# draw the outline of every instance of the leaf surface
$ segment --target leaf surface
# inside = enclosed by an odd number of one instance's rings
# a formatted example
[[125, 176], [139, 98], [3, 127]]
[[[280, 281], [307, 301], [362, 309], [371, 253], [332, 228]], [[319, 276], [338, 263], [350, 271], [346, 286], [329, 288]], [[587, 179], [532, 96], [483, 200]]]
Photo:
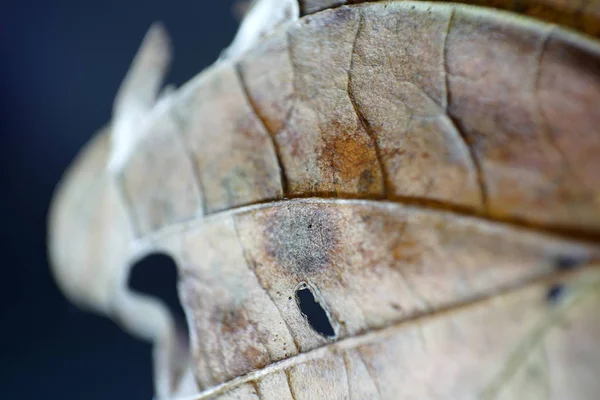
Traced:
[[[75, 301], [113, 318], [133, 333], [155, 342], [156, 391], [159, 398], [220, 399], [595, 399], [600, 391], [600, 322], [595, 311], [600, 304], [600, 48], [597, 39], [598, 1], [476, 1], [459, 4], [398, 1], [370, 2], [286, 1], [281, 10], [268, 8], [266, 0], [251, 9], [243, 33], [256, 24], [256, 31], [236, 41], [219, 61], [178, 90], [157, 97], [157, 88], [168, 61], [165, 32], [155, 27], [149, 34], [119, 94], [112, 122], [79, 158], [59, 189], [51, 214], [50, 249], [60, 287]], [[152, 251], [173, 256], [180, 272], [180, 293], [190, 328], [190, 355], [182, 355], [171, 317], [160, 302], [131, 292], [126, 286], [129, 266]]]

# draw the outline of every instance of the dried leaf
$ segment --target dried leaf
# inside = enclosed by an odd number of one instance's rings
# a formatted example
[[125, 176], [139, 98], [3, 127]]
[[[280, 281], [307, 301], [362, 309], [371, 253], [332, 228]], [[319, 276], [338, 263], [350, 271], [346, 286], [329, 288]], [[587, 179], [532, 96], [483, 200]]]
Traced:
[[[150, 31], [116, 99], [113, 120], [79, 156], [58, 191], [51, 212], [50, 248], [56, 280], [72, 300], [114, 318], [132, 333], [155, 342], [156, 391], [159, 398], [280, 399], [595, 399], [600, 391], [600, 319], [596, 310], [600, 303], [600, 87], [599, 1], [475, 1], [462, 4], [397, 1], [371, 2], [261, 0], [252, 6], [235, 41], [219, 61], [179, 89], [157, 95], [169, 60], [166, 32], [157, 25]], [[184, 352], [167, 309], [154, 299], [131, 292], [126, 285], [129, 267], [138, 259], [154, 251], [172, 255], [180, 272], [180, 295], [190, 326], [190, 354]]]

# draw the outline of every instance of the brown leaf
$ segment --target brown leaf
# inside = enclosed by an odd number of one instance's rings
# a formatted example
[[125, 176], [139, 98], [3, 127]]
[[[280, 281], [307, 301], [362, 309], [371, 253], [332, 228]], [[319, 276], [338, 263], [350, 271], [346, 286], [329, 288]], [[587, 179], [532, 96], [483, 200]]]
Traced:
[[[596, 311], [600, 303], [600, 89], [599, 3], [595, 1], [475, 1], [462, 4], [397, 1], [374, 2], [288, 1], [275, 8], [266, 0], [255, 4], [234, 43], [217, 63], [174, 92], [157, 95], [169, 58], [166, 34], [158, 25], [151, 30], [116, 100], [113, 120], [80, 155], [58, 191], [51, 212], [50, 250], [56, 279], [73, 301], [114, 318], [132, 333], [154, 342], [156, 391], [159, 398], [280, 399], [595, 399], [600, 391], [600, 320]], [[179, 292], [190, 326], [190, 355], [182, 354], [172, 318], [161, 303], [127, 289], [128, 268], [139, 258], [155, 251], [172, 255], [181, 274]]]
[[[538, 19], [539, 20], [557, 24], [578, 30], [594, 36], [600, 36], [600, 2], [596, 0], [581, 0], [577, 1], [565, 0], [461, 0], [457, 1], [447, 0], [438, 0], [439, 4], [447, 2], [486, 7], [509, 11]], [[299, 0], [301, 14], [306, 15], [330, 8], [338, 7], [344, 5], [374, 2], [382, 4], [385, 0]]]

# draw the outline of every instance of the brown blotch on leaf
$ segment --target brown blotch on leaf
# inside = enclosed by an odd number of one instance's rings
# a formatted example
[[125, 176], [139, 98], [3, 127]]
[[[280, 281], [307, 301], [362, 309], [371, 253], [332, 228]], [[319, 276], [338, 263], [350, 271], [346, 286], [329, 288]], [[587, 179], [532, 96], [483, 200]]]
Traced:
[[384, 189], [382, 175], [373, 142], [369, 136], [358, 125], [353, 132], [348, 132], [349, 127], [332, 120], [324, 137], [324, 145], [318, 153], [320, 163], [323, 169], [333, 174], [333, 187], [337, 195], [344, 197], [382, 197]]
[[222, 333], [227, 334], [234, 334], [241, 330], [245, 330], [249, 327], [249, 322], [243, 310], [241, 309], [231, 309], [224, 312], [221, 322], [221, 329]]
[[255, 347], [249, 347], [243, 351], [243, 355], [246, 360], [252, 365], [258, 368], [262, 368], [268, 364], [268, 360], [266, 359], [265, 354]]
[[404, 240], [399, 240], [394, 243], [393, 252], [393, 256], [394, 260], [400, 262], [408, 264], [414, 264], [418, 262], [422, 257], [423, 250], [419, 243], [413, 240], [408, 239]]

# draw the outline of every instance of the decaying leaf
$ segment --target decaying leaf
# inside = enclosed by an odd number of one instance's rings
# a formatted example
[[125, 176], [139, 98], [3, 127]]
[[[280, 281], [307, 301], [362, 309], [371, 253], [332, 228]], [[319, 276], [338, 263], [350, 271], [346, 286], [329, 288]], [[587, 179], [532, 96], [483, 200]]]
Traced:
[[[82, 152], [60, 186], [51, 211], [50, 247], [56, 279], [71, 300], [111, 317], [132, 333], [154, 342], [156, 391], [159, 398], [209, 399], [598, 399], [600, 390], [600, 140], [600, 2], [551, 0], [475, 0], [462, 3], [393, 1], [261, 0], [253, 3], [232, 45], [216, 63], [176, 91], [160, 91], [170, 52], [167, 36], [161, 25], [152, 26], [116, 98], [112, 120]], [[138, 259], [154, 251], [169, 254], [176, 260], [180, 275], [179, 293], [190, 325], [190, 352], [178, 339], [171, 315], [159, 301], [130, 291], [126, 284], [130, 266]]]

